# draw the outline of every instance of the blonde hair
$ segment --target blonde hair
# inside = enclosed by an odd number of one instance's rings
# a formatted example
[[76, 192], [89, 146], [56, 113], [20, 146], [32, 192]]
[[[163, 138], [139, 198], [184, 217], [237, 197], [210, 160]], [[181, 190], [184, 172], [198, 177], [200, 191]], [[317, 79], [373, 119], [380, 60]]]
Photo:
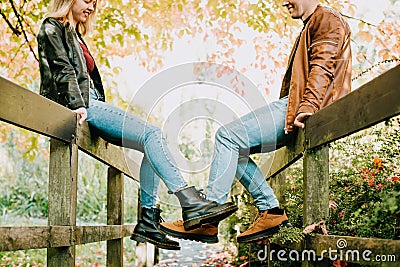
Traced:
[[[63, 23], [64, 24], [68, 22], [68, 15], [72, 7], [76, 0], [53, 0], [50, 4], [49, 13], [45, 16], [48, 17], [52, 17], [57, 19]], [[84, 35], [89, 32], [90, 32], [93, 26], [92, 25], [95, 19], [96, 9], [97, 11], [98, 0], [97, 1], [93, 11], [90, 15], [85, 22], [80, 22], [76, 25], [76, 29], [80, 34]]]

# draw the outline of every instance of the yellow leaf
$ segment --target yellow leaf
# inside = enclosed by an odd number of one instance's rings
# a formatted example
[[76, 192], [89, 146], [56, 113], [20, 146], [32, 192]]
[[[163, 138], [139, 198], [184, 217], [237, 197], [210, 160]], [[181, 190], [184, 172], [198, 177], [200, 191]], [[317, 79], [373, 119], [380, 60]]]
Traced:
[[373, 40], [373, 37], [371, 33], [364, 31], [362, 31], [358, 33], [358, 35], [360, 39], [365, 41], [370, 42]]

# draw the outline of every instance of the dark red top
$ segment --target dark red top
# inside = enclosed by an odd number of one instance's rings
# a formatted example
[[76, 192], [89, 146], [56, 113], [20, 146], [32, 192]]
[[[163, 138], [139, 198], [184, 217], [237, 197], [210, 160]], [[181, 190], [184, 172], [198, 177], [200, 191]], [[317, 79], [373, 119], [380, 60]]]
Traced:
[[85, 57], [87, 68], [90, 75], [93, 70], [94, 70], [94, 61], [91, 55], [90, 54], [88, 49], [85, 44], [84, 44], [80, 42], [79, 43], [83, 51], [84, 59]]

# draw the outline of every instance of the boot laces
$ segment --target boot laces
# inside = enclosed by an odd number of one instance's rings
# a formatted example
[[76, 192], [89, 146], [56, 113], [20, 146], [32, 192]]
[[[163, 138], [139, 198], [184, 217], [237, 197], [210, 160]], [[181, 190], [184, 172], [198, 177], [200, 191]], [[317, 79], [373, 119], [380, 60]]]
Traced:
[[174, 224], [178, 226], [179, 227], [183, 226], [184, 221], [183, 220], [179, 220], [174, 223]]
[[255, 219], [251, 226], [246, 230], [249, 230], [255, 227], [257, 224], [264, 216], [267, 212], [260, 212], [256, 218]]
[[161, 223], [166, 221], [162, 218], [161, 214], [162, 210], [160, 209], [158, 209], [156, 214], [155, 215], [155, 219], [156, 223]]
[[196, 191], [198, 192], [200, 197], [206, 200], [207, 200], [206, 195], [203, 191], [203, 189], [200, 189]]

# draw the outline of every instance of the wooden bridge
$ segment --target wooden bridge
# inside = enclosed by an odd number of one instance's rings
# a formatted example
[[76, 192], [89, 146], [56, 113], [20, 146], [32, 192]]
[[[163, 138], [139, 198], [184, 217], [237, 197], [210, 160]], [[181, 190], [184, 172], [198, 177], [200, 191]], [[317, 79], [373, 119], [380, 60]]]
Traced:
[[[75, 246], [94, 242], [107, 241], [107, 266], [123, 266], [123, 238], [130, 235], [135, 225], [125, 225], [123, 219], [124, 211], [123, 202], [124, 176], [134, 177], [132, 170], [138, 166], [132, 161], [125, 157], [121, 149], [112, 145], [107, 145], [105, 141], [99, 138], [92, 137], [87, 124], [80, 126], [77, 122], [76, 115], [69, 110], [41, 96], [0, 77], [0, 120], [29, 130], [50, 137], [50, 159], [48, 209], [48, 226], [16, 227], [0, 227], [0, 251], [9, 251], [47, 248], [47, 265], [51, 267], [75, 266]], [[307, 119], [306, 129], [300, 131], [294, 143], [275, 152], [273, 164], [267, 178], [275, 178], [274, 184], [285, 183], [279, 180], [279, 173], [303, 156], [304, 198], [303, 224], [308, 225], [322, 218], [327, 218], [329, 214], [329, 195], [328, 144], [339, 139], [400, 114], [400, 64]], [[107, 201], [107, 226], [76, 226], [78, 155], [79, 149], [109, 166], [108, 172]], [[400, 266], [400, 240], [373, 239], [342, 236], [332, 236], [315, 235], [306, 238], [304, 243], [290, 246], [300, 251], [314, 249], [318, 254], [329, 248], [335, 248], [337, 240], [344, 238], [347, 242], [347, 249], [370, 250], [376, 255], [396, 255], [396, 262], [364, 262], [364, 264], [383, 266]], [[303, 266], [327, 266], [322, 262], [303, 262]]]

